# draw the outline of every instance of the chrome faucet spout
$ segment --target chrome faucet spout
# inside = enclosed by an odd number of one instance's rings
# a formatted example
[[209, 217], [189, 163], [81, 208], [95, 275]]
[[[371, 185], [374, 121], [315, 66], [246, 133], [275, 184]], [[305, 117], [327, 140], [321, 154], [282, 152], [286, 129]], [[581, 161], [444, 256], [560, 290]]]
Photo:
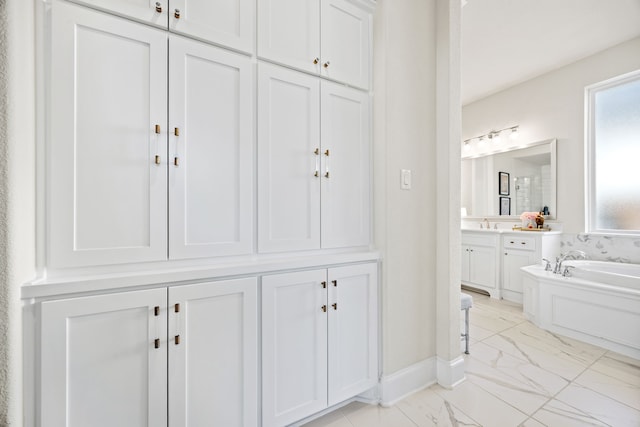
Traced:
[[556, 262], [555, 267], [553, 271], [556, 274], [562, 274], [562, 264], [565, 260], [570, 259], [587, 259], [587, 254], [580, 250], [571, 250], [566, 253], [562, 254], [558, 257], [556, 257]]

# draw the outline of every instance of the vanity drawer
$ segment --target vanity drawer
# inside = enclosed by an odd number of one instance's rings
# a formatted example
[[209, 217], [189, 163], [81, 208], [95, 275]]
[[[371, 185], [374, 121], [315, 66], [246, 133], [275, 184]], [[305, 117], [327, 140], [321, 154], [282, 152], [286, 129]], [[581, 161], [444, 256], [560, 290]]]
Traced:
[[506, 249], [514, 249], [527, 250], [534, 251], [536, 247], [536, 241], [535, 237], [529, 236], [525, 237], [517, 236], [503, 236], [503, 247]]

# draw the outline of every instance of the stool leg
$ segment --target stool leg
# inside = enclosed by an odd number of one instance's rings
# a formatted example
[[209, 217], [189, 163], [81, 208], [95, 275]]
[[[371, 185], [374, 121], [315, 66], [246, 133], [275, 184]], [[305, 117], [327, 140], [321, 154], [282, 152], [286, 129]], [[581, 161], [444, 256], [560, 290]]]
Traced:
[[465, 354], [469, 354], [469, 308], [466, 308], [465, 311]]

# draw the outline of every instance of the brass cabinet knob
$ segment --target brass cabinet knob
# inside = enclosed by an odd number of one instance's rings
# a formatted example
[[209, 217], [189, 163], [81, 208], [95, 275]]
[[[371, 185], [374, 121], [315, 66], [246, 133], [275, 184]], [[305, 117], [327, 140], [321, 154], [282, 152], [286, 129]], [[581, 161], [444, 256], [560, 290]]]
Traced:
[[176, 19], [180, 19], [180, 11], [179, 9], [175, 9], [174, 16]]
[[162, 6], [160, 2], [156, 2], [155, 5], [155, 9], [157, 13], [162, 13]]
[[315, 59], [314, 57], [313, 64], [317, 64], [319, 63], [319, 59], [317, 56]]
[[330, 65], [330, 61], [328, 61], [324, 63], [323, 66], [325, 69], [329, 67]]

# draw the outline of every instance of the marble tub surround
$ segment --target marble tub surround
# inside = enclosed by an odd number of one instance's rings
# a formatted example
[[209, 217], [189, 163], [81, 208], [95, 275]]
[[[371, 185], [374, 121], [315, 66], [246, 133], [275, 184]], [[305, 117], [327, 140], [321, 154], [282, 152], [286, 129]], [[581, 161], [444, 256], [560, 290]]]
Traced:
[[354, 402], [306, 425], [310, 427], [329, 427], [478, 426], [492, 427], [509, 426], [537, 427], [546, 426], [640, 426], [640, 361], [585, 343], [539, 329], [523, 318], [521, 306], [472, 292], [475, 307], [470, 311], [471, 327], [471, 355], [465, 356], [467, 380], [451, 391], [436, 385], [411, 395], [393, 407], [387, 408]]
[[589, 259], [596, 260], [640, 264], [640, 236], [611, 235], [593, 234], [573, 234], [563, 233], [560, 245], [560, 252], [564, 253], [570, 250], [580, 250], [586, 253]]

